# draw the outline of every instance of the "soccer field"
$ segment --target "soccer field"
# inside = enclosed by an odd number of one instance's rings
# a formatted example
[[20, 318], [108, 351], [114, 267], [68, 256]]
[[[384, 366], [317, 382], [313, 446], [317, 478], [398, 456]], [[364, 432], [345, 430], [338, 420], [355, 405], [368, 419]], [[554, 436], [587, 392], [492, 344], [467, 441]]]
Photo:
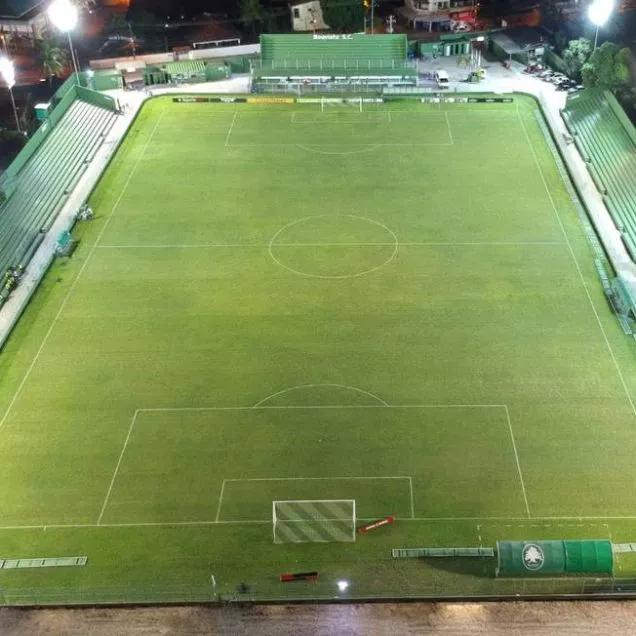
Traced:
[[[0, 569], [0, 603], [200, 600], [216, 598], [334, 598], [338, 579], [351, 582], [341, 597], [394, 597], [580, 591], [585, 581], [495, 581], [493, 560], [392, 560], [391, 548], [446, 546], [494, 546], [495, 540], [585, 538], [636, 541], [636, 430], [634, 349], [606, 305], [584, 229], [537, 118], [533, 100], [516, 95], [512, 104], [425, 104], [409, 101], [320, 108], [320, 104], [186, 104], [159, 97], [146, 104], [90, 200], [97, 219], [76, 229], [81, 245], [72, 258], [56, 261], [0, 357], [0, 559], [86, 555], [85, 568]], [[274, 544], [272, 534], [273, 500], [355, 499], [359, 523], [393, 514], [397, 523], [346, 543]], [[280, 572], [319, 570], [318, 582], [279, 584]], [[636, 576], [636, 557], [619, 555], [616, 576]]]

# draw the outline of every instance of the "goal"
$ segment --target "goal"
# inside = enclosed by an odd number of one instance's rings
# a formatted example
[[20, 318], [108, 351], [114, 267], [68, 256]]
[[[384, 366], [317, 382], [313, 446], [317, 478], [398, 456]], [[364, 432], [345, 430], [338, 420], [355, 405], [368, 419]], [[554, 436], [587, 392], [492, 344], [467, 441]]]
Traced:
[[337, 542], [356, 542], [356, 507], [355, 500], [288, 500], [286, 501], [273, 501], [273, 533], [274, 543]]
[[333, 107], [353, 107], [360, 112], [363, 112], [363, 101], [362, 97], [342, 98], [329, 98], [321, 97], [321, 112], [325, 112], [326, 108]]

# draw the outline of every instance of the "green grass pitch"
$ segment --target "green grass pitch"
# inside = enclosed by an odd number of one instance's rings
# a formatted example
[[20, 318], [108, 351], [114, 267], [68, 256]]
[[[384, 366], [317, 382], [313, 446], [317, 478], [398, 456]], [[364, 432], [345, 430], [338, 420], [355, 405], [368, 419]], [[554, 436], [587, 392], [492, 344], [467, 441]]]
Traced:
[[[0, 558], [88, 555], [86, 567], [0, 571], [0, 603], [199, 600], [214, 598], [333, 598], [340, 578], [351, 581], [346, 597], [391, 597], [579, 591], [584, 582], [495, 581], [491, 561], [392, 561], [390, 548], [493, 545], [497, 539], [602, 538], [636, 541], [634, 351], [606, 305], [583, 228], [536, 118], [536, 104], [518, 95], [512, 104], [427, 105], [407, 101], [357, 107], [292, 104], [179, 104], [162, 97], [147, 104], [90, 199], [97, 218], [75, 230], [82, 243], [73, 257], [55, 263], [0, 358]], [[355, 499], [360, 520], [396, 514], [397, 523], [348, 543], [275, 545], [271, 536], [273, 499]], [[281, 571], [319, 570], [319, 582], [283, 585], [277, 581]], [[636, 559], [621, 554], [616, 575], [636, 575]]]

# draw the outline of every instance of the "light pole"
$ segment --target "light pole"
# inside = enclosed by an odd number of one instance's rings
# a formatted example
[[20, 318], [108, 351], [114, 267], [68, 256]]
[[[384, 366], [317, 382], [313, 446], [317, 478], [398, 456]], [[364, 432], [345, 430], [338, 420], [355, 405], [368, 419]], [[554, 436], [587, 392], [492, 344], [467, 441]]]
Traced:
[[599, 28], [605, 25], [609, 18], [614, 8], [614, 4], [613, 0], [594, 0], [588, 9], [588, 17], [592, 23], [596, 26], [594, 45], [594, 51], [597, 47]]
[[79, 83], [79, 71], [73, 47], [71, 36], [71, 32], [76, 26], [78, 19], [78, 13], [77, 9], [70, 0], [54, 0], [49, 7], [48, 12], [49, 18], [57, 29], [67, 34], [68, 38], [70, 53], [75, 74]]
[[14, 63], [6, 57], [2, 57], [0, 60], [0, 73], [9, 91], [13, 109], [17, 130], [17, 131], [21, 133], [21, 129], [18, 115], [13, 93], [13, 88], [15, 84], [15, 70]]

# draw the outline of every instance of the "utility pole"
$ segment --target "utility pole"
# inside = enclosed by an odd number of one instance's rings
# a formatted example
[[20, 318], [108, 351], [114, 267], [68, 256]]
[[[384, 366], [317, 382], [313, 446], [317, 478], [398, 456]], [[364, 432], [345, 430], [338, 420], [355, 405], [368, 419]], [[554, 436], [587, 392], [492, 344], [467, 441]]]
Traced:
[[375, 0], [371, 0], [371, 34], [374, 34], [374, 14]]
[[127, 21], [128, 31], [129, 29], [130, 40], [132, 47], [133, 59], [136, 59], [136, 47], [135, 38], [132, 29], [131, 23]]

